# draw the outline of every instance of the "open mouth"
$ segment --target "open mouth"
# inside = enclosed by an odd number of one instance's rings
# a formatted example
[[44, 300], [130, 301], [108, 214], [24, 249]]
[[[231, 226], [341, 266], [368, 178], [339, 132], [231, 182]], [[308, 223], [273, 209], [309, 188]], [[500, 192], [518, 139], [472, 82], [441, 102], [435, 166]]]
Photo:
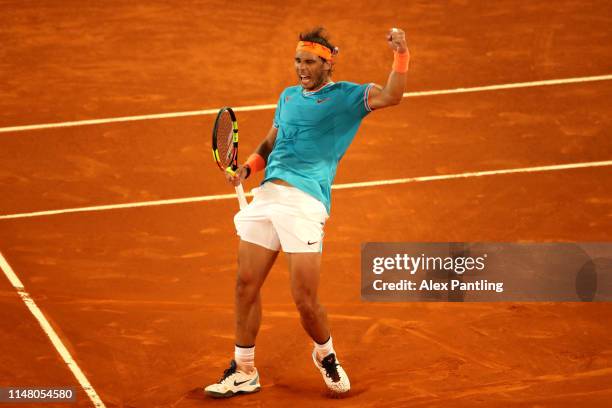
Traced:
[[306, 85], [310, 83], [311, 77], [307, 75], [299, 75], [300, 81], [302, 85]]

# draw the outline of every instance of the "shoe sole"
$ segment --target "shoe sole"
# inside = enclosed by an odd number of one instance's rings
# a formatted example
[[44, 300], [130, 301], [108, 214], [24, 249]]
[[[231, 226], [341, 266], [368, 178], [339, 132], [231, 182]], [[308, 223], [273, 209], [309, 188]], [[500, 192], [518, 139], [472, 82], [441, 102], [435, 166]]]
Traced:
[[256, 393], [260, 391], [261, 387], [259, 385], [258, 387], [252, 390], [248, 391], [236, 391], [238, 392], [229, 391], [226, 393], [219, 393], [212, 391], [205, 391], [205, 394], [217, 399], [228, 398], [242, 394], [247, 394]]

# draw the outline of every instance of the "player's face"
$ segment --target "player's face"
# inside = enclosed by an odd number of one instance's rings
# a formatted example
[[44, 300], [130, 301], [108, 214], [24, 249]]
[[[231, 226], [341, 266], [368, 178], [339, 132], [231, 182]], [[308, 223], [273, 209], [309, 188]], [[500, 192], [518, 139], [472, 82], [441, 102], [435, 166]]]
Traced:
[[295, 58], [295, 67], [299, 82], [304, 89], [309, 90], [314, 90], [318, 88], [326, 82], [327, 82], [329, 75], [330, 65], [328, 62], [324, 62], [320, 57], [307, 51], [297, 51]]

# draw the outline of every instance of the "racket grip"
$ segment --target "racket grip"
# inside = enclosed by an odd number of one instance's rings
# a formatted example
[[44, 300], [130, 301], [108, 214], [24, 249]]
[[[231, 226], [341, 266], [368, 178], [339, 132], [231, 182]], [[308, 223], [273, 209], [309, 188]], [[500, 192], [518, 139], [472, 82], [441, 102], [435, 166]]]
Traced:
[[241, 184], [238, 184], [235, 188], [239, 203], [240, 208], [241, 210], [245, 208], [248, 204], [243, 188]]

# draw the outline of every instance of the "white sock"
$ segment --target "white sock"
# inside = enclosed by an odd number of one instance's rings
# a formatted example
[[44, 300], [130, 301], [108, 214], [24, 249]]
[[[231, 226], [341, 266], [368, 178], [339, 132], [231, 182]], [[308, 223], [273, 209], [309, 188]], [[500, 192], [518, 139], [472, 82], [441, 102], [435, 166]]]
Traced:
[[318, 359], [321, 360], [330, 354], [335, 352], [333, 345], [332, 337], [330, 336], [328, 340], [323, 344], [319, 344], [316, 342], [314, 342], [314, 345], [317, 356]]
[[243, 347], [236, 345], [235, 346], [234, 358], [240, 370], [249, 373], [253, 371], [254, 367], [255, 350], [255, 346], [249, 347]]

